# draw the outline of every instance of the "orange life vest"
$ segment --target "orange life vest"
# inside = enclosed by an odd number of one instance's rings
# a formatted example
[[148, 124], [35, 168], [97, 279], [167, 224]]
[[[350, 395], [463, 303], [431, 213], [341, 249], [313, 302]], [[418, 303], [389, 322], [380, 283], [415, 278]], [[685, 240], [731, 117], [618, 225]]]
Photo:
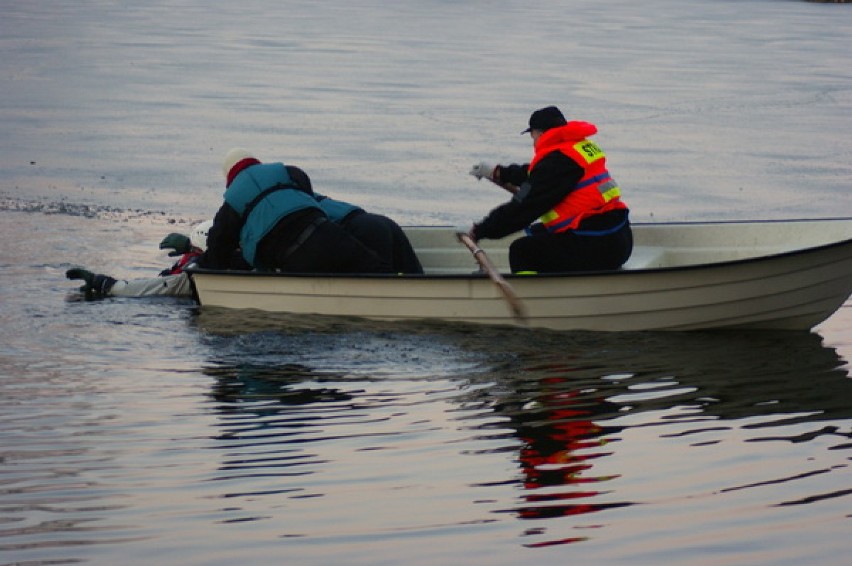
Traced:
[[591, 216], [614, 210], [627, 209], [626, 204], [621, 201], [619, 187], [606, 168], [606, 159], [604, 153], [599, 146], [585, 137], [597, 131], [596, 127], [590, 123], [572, 121], [563, 126], [546, 131], [539, 139], [535, 147], [535, 154], [528, 169], [529, 174], [541, 158], [554, 151], [560, 151], [583, 168], [584, 173], [574, 190], [570, 193], [550, 211], [539, 218], [549, 232], [560, 232], [577, 229], [582, 221]]

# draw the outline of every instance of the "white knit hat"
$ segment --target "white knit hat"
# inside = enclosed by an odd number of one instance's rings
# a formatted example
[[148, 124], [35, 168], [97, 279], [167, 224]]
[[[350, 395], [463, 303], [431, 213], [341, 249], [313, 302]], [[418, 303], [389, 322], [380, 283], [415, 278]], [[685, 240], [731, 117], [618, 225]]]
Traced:
[[241, 148], [233, 148], [225, 155], [222, 166], [222, 171], [225, 178], [227, 179], [231, 170], [235, 165], [244, 160], [254, 158], [252, 154], [245, 149]]

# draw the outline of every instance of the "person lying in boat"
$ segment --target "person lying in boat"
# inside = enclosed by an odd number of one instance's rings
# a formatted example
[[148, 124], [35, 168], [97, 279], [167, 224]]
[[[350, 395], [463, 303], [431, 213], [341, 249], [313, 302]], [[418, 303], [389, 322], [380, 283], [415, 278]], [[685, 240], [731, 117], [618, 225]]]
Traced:
[[105, 274], [98, 274], [83, 268], [77, 267], [66, 270], [66, 278], [73, 280], [82, 280], [85, 284], [80, 288], [89, 298], [111, 296], [136, 297], [159, 296], [192, 297], [192, 292], [189, 277], [184, 270], [190, 265], [195, 263], [206, 247], [207, 232], [212, 224], [212, 220], [201, 223], [194, 228], [189, 236], [178, 233], [170, 233], [159, 244], [159, 249], [170, 249], [169, 256], [179, 258], [172, 266], [162, 271], [158, 277], [127, 280], [119, 280]]
[[567, 121], [558, 107], [550, 106], [534, 111], [529, 120], [529, 127], [521, 133], [531, 133], [534, 151], [533, 159], [527, 164], [493, 165], [484, 162], [474, 165], [469, 173], [479, 179], [486, 178], [514, 194], [511, 200], [496, 208], [469, 229], [472, 240], [501, 238], [524, 229], [526, 234], [511, 243], [509, 253], [511, 271], [538, 273], [617, 269], [629, 259], [633, 246], [632, 233], [628, 217], [628, 209], [621, 196], [619, 187], [607, 170], [605, 154], [598, 145], [587, 139], [598, 131], [594, 124], [581, 121]]
[[308, 175], [298, 167], [275, 163], [262, 163], [245, 149], [235, 148], [227, 153], [222, 164], [226, 182], [224, 201], [215, 216], [207, 238], [207, 249], [198, 259], [198, 266], [215, 269], [227, 269], [235, 251], [240, 250], [245, 261], [254, 269], [310, 273], [395, 273], [390, 263], [363, 244], [338, 224], [331, 221], [311, 192]]

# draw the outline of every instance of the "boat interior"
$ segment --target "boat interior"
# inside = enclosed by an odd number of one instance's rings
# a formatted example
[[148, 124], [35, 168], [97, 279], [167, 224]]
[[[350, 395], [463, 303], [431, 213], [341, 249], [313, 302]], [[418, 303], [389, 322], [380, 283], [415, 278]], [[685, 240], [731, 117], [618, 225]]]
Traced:
[[[628, 270], [669, 268], [740, 260], [795, 251], [806, 248], [839, 243], [849, 239], [852, 234], [852, 219], [828, 219], [824, 220], [805, 220], [792, 223], [768, 221], [705, 223], [640, 224], [634, 225], [634, 248], [631, 257], [622, 269]], [[480, 269], [468, 248], [458, 241], [454, 229], [446, 227], [406, 227], [405, 230], [422, 264], [427, 275], [468, 275]], [[484, 240], [479, 243], [493, 265], [505, 274], [509, 274], [508, 246], [518, 235], [498, 240]]]

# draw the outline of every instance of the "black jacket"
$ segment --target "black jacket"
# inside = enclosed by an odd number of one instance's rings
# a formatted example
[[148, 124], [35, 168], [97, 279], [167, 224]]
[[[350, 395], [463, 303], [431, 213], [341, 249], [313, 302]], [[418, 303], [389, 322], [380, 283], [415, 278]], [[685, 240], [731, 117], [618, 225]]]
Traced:
[[495, 208], [482, 220], [474, 226], [474, 235], [477, 239], [486, 238], [497, 239], [524, 229], [553, 208], [575, 189], [584, 174], [583, 168], [560, 151], [553, 151], [542, 158], [533, 170], [532, 175], [528, 174], [529, 164], [501, 166], [499, 172], [500, 181], [518, 186], [520, 190], [508, 202]]

